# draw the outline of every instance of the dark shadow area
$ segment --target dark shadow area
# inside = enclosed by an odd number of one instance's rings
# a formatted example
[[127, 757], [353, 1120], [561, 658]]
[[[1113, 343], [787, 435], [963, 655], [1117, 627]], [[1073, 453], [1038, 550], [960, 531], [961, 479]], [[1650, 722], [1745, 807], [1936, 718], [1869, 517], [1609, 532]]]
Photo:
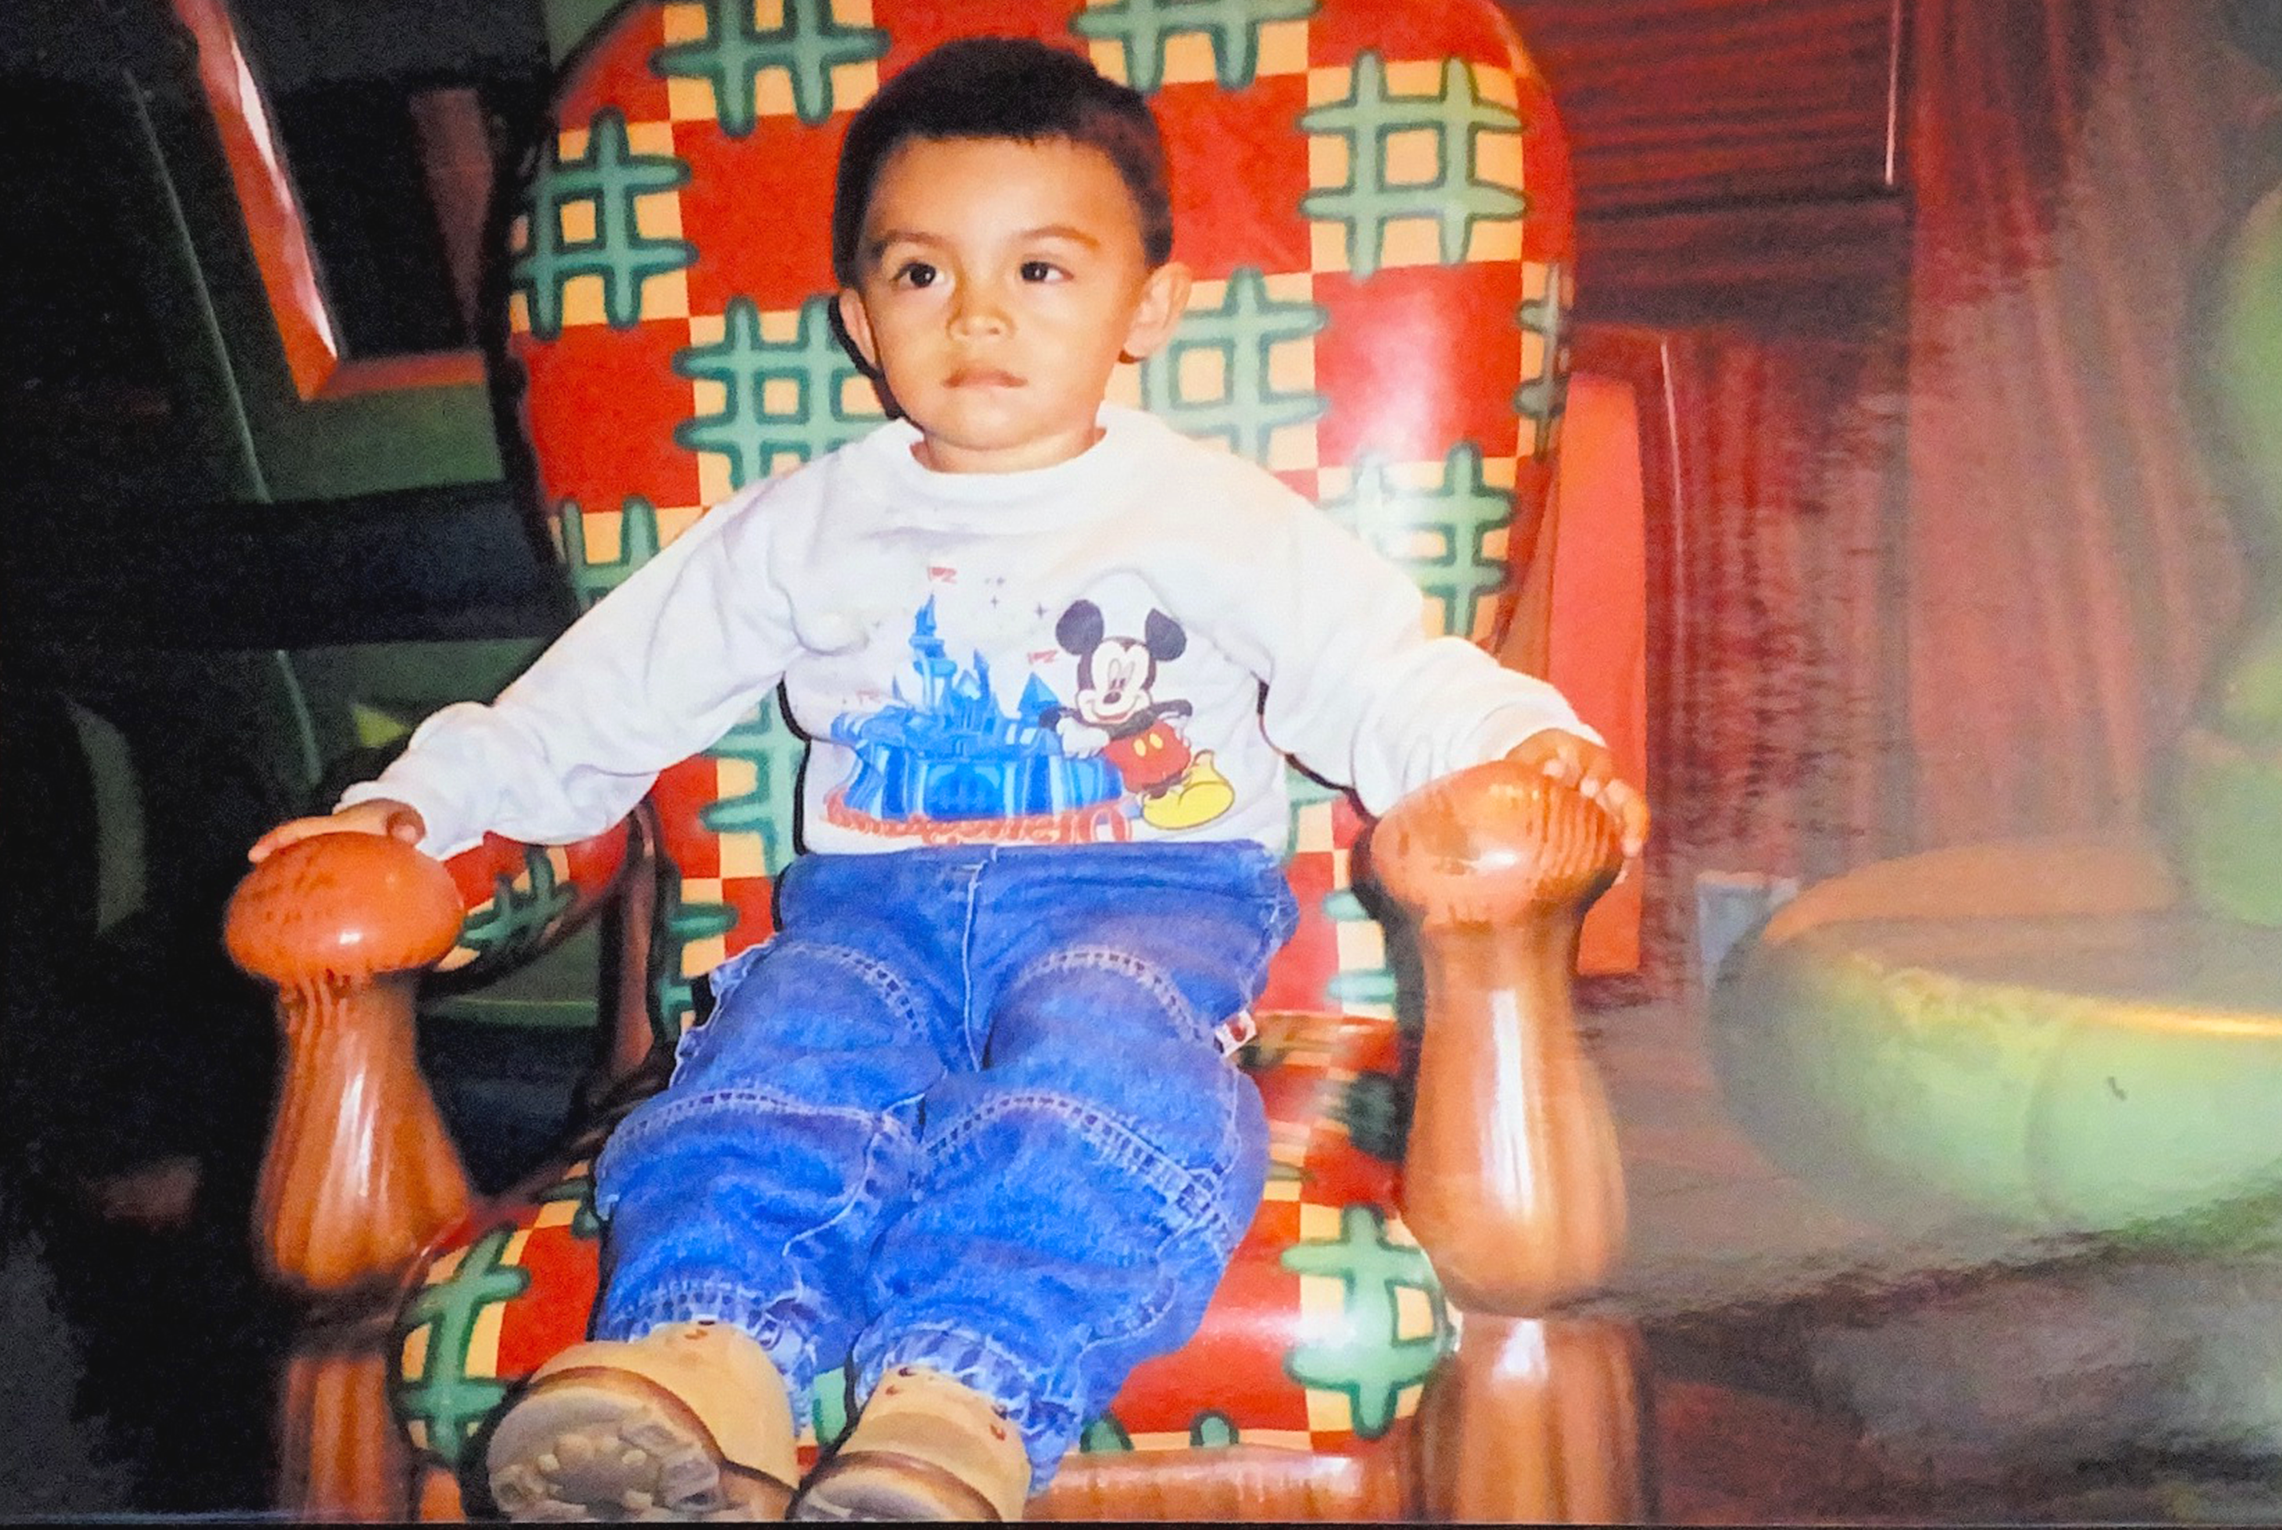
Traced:
[[15, 683], [0, 691], [0, 864], [6, 864], [4, 1030], [7, 1137], [0, 1178], [10, 1250], [5, 1298], [16, 1322], [36, 1325], [58, 1371], [26, 1404], [50, 1415], [11, 1417], [11, 1443], [24, 1452], [66, 1422], [83, 1426], [79, 1445], [96, 1471], [66, 1481], [40, 1475], [54, 1463], [21, 1459], [0, 1478], [0, 1512], [202, 1512], [256, 1507], [267, 1500], [271, 1377], [282, 1316], [255, 1277], [248, 1230], [276, 1051], [263, 996], [229, 967], [213, 937], [237, 826], [255, 806], [217, 789], [211, 815], [177, 818], [140, 910], [99, 930], [93, 794], [61, 699]]

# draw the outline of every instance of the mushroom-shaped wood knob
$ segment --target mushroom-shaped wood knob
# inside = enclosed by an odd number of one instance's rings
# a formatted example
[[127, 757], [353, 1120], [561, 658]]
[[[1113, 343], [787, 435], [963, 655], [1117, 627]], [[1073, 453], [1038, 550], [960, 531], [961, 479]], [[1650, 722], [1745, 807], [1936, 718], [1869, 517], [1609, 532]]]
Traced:
[[225, 942], [239, 966], [278, 985], [277, 1009], [286, 1045], [284, 1075], [257, 1201], [257, 1240], [272, 1277], [308, 1295], [332, 1295], [396, 1277], [435, 1232], [464, 1213], [470, 1198], [466, 1176], [415, 1061], [414, 990], [419, 972], [452, 949], [464, 915], [459, 893], [443, 865], [391, 837], [339, 832], [303, 840], [273, 853], [242, 881], [228, 908]]
[[1573, 909], [1577, 915], [1613, 881], [1622, 861], [1619, 831], [1611, 817], [1578, 791], [1516, 761], [1496, 760], [1444, 777], [1399, 802], [1373, 830], [1369, 850], [1372, 873], [1424, 926], [1509, 924], [1538, 908]]
[[1612, 880], [1620, 863], [1619, 831], [1597, 804], [1530, 767], [1500, 760], [1445, 778], [1398, 804], [1374, 830], [1367, 847], [1371, 873], [1418, 921], [1427, 1013], [1402, 1191], [1407, 1219], [1453, 1298], [1465, 1311], [1537, 1315], [1604, 1278], [1622, 1255], [1625, 1210], [1621, 1163], [1605, 1094], [1576, 1034], [1571, 996], [1579, 923], [1585, 908]]
[[450, 953], [465, 915], [457, 887], [442, 864], [391, 837], [357, 832], [315, 836], [289, 845], [259, 864], [237, 887], [226, 916], [226, 939], [230, 954], [240, 967], [285, 989], [330, 981], [366, 981], [386, 974], [423, 969]]

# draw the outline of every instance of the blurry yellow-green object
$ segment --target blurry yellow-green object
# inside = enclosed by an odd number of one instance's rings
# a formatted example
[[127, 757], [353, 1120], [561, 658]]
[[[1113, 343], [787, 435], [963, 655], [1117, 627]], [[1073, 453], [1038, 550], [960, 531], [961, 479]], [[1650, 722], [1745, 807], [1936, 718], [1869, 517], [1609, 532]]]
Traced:
[[2276, 400], [2282, 397], [2282, 187], [2267, 193], [2238, 227], [2217, 269], [2201, 355], [2208, 407], [2230, 456], [2223, 466], [2234, 480], [2233, 501], [2251, 578], [2244, 609], [2255, 614], [2247, 637], [2222, 669], [2204, 713], [2183, 743], [2179, 797], [2179, 862], [2197, 903], [2216, 914], [2264, 925], [2282, 925], [2282, 572], [2282, 431], [2275, 430]]
[[2025, 1236], [2101, 1232], [2228, 1244], [2263, 1235], [2282, 1173], [2275, 1087], [2282, 1074], [2282, 932], [2208, 918], [2185, 901], [2154, 840], [2130, 835], [1998, 842], [1885, 862], [1815, 887], [1780, 913], [1719, 996], [1717, 1036], [1722, 1082], [1746, 1129], [1780, 1164], [1869, 1217], [1898, 1196], [1930, 1197], [2016, 1224]]
[[[1875, 864], [1813, 888], [1775, 918], [1714, 997], [1716, 1053], [1726, 1096], [1754, 1138], [1795, 1174], [1874, 1219], [1894, 1196], [1930, 1197], [2017, 1224], [2030, 1235], [2123, 1234], [2178, 1244], [2236, 1244], [2266, 1238], [2282, 1211], [2282, 571], [2282, 433], [2273, 423], [2282, 388], [2282, 186], [2260, 198], [2216, 252], [2192, 344], [2201, 412], [2230, 495], [2247, 569], [2249, 627], [2225, 660], [2178, 752], [2171, 823], [2109, 836], [1983, 844]], [[2282, 62], [2282, 29], [2269, 18], [2238, 39], [2271, 66]]]

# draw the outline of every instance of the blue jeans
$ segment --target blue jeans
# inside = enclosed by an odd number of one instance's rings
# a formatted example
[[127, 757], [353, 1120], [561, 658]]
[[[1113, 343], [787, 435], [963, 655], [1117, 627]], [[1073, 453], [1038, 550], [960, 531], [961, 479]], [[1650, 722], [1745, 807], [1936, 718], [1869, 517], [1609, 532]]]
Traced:
[[1038, 1488], [1140, 1360], [1175, 1348], [1193, 1332], [1265, 1186], [1265, 1120], [1255, 1087], [1223, 1054], [1215, 1030], [1250, 1004], [1297, 916], [1279, 865], [1257, 844], [1226, 844], [923, 848], [877, 855], [804, 856], [781, 879], [779, 935], [714, 972], [715, 1015], [684, 1037], [671, 1085], [628, 1115], [595, 1164], [597, 1208], [609, 1219], [608, 1266], [595, 1337], [635, 1338], [658, 1324], [708, 1319], [737, 1325], [767, 1348], [805, 1409], [816, 1376], [852, 1360], [857, 1406], [893, 1367], [926, 1364], [998, 1400], [1024, 1437]]

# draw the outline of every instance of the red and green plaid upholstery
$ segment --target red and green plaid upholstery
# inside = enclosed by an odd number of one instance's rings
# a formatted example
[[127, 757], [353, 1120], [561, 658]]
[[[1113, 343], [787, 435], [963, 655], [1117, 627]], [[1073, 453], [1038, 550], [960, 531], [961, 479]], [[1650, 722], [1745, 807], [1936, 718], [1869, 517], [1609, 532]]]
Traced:
[[[1136, 1369], [1109, 1414], [1091, 1424], [1078, 1448], [1083, 1452], [1180, 1449], [1237, 1443], [1315, 1452], [1368, 1450], [1416, 1410], [1425, 1377], [1452, 1345], [1453, 1322], [1425, 1257], [1390, 1209], [1403, 1126], [1397, 1031], [1381, 1020], [1323, 1015], [1268, 1015], [1244, 1056], [1269, 1105], [1272, 1165], [1265, 1201], [1217, 1291], [1195, 1341]], [[516, 1381], [559, 1350], [583, 1339], [598, 1287], [600, 1226], [592, 1213], [587, 1160], [599, 1139], [579, 1144], [573, 1160], [526, 1191], [478, 1212], [440, 1239], [399, 1315], [391, 1400], [427, 1473], [455, 1472], [472, 1461], [471, 1442]], [[848, 1424], [838, 1375], [821, 1380], [805, 1446], [836, 1439]]]
[[[1188, 317], [1162, 354], [1117, 376], [1112, 395], [1261, 463], [1414, 572], [1442, 629], [1489, 637], [1513, 591], [1508, 552], [1526, 554], [1544, 502], [1564, 390], [1573, 196], [1564, 143], [1545, 88], [1491, 0], [680, 0], [620, 10], [568, 71], [507, 255], [512, 344], [542, 491], [574, 589], [590, 603], [736, 487], [812, 459], [879, 423], [879, 400], [832, 335], [829, 211], [846, 118], [892, 73], [950, 36], [985, 30], [1064, 42], [1148, 96], [1171, 155], [1177, 254], [1198, 277]], [[1389, 1210], [1403, 1118], [1387, 944], [1348, 883], [1361, 816], [1350, 800], [1295, 773], [1291, 870], [1303, 923], [1273, 970], [1262, 1010], [1283, 1012], [1252, 1050], [1276, 1130], [1278, 1177], [1197, 1341], [1139, 1371], [1089, 1448], [1249, 1442], [1341, 1450], [1383, 1435], [1449, 1339], [1448, 1321], [1425, 1262]], [[576, 1170], [546, 1195], [476, 1218], [440, 1246], [407, 1313], [396, 1402], [428, 1461], [447, 1464], [507, 1384], [583, 1333], [596, 1279], [593, 1231]], [[687, 1021], [690, 979], [770, 933], [770, 877], [790, 859], [799, 745], [772, 700], [704, 754], [666, 771], [653, 794], [669, 871], [659, 913], [658, 1029], [668, 1038]]]
[[629, 831], [623, 824], [602, 835], [568, 846], [526, 845], [495, 834], [446, 863], [468, 912], [455, 948], [438, 965], [437, 971], [452, 975], [455, 985], [476, 985], [524, 963], [569, 930], [582, 923], [611, 892], [625, 864]]

